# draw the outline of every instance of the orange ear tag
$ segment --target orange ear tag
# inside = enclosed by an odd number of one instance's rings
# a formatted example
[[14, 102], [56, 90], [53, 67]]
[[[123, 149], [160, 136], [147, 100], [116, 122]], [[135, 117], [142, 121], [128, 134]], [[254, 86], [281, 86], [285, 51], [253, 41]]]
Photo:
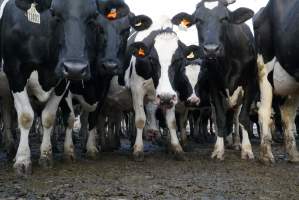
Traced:
[[180, 26], [182, 26], [184, 28], [188, 28], [188, 26], [189, 26], [191, 22], [189, 20], [183, 19], [180, 24]]
[[115, 9], [111, 9], [109, 13], [108, 13], [106, 17], [110, 20], [113, 20], [117, 18], [117, 10]]
[[140, 48], [137, 53], [138, 56], [140, 57], [144, 57], [145, 56], [145, 52], [144, 49]]

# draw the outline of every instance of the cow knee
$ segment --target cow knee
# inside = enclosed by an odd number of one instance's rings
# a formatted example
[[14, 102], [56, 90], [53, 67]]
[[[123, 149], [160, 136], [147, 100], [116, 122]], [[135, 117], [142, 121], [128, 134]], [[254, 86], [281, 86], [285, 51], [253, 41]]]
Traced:
[[46, 112], [42, 114], [42, 124], [44, 128], [48, 129], [52, 127], [53, 125], [54, 127], [55, 118], [55, 114]]
[[25, 112], [21, 113], [21, 114], [19, 118], [19, 121], [22, 127], [26, 129], [30, 129], [33, 123], [34, 116], [33, 112]]
[[137, 119], [135, 122], [137, 128], [142, 129], [144, 128], [145, 124], [145, 119]]
[[70, 114], [70, 116], [68, 118], [67, 125], [69, 129], [73, 129], [74, 127], [75, 122], [76, 118], [75, 118], [74, 114]]

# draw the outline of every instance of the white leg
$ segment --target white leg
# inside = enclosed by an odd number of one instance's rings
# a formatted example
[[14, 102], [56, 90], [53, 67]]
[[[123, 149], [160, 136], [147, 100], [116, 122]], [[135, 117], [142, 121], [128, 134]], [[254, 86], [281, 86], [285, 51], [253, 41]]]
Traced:
[[234, 115], [234, 128], [233, 141], [233, 145], [234, 149], [239, 150], [240, 150], [240, 145], [241, 147], [240, 140], [240, 133], [239, 126], [240, 128], [239, 117], [241, 112], [242, 106], [239, 106], [235, 112]]
[[242, 149], [241, 154], [241, 158], [244, 159], [254, 159], [254, 155], [252, 151], [252, 147], [250, 142], [247, 130], [246, 130], [242, 124], [241, 123], [242, 135], [242, 140], [241, 151]]
[[215, 143], [214, 150], [211, 157], [213, 158], [217, 158], [219, 160], [224, 160], [224, 138], [222, 137], [217, 136], [216, 145]]
[[260, 98], [261, 101], [258, 113], [259, 115], [259, 122], [261, 130], [261, 144], [260, 157], [261, 161], [265, 163], [274, 162], [274, 156], [273, 156], [271, 148], [272, 138], [270, 127], [271, 123], [272, 101], [273, 96], [273, 92], [272, 87], [267, 78], [268, 72], [267, 66], [264, 62], [262, 55], [258, 55], [259, 81], [261, 100]]
[[27, 175], [31, 173], [32, 172], [31, 163], [31, 154], [29, 144], [29, 132], [33, 122], [34, 117], [34, 113], [31, 106], [27, 92], [27, 91], [26, 87], [23, 92], [15, 93], [13, 94], [15, 106], [17, 112], [18, 118], [18, 123], [20, 130], [21, 135], [20, 137], [20, 141], [16, 155], [14, 167], [19, 175]]
[[140, 89], [138, 90], [132, 90], [133, 104], [134, 109], [135, 113], [135, 124], [137, 129], [137, 133], [134, 146], [134, 150], [133, 154], [135, 161], [143, 161], [144, 159], [143, 148], [144, 150], [143, 141], [143, 131], [145, 124], [146, 120], [146, 116], [145, 114], [143, 100], [144, 102], [144, 90]]
[[285, 103], [280, 107], [281, 112], [281, 116], [284, 130], [284, 140], [286, 152], [288, 153], [289, 157], [289, 161], [294, 162], [299, 162], [299, 154], [296, 146], [296, 142], [294, 133], [296, 133], [297, 132], [295, 122], [296, 113], [299, 102], [299, 96], [289, 96]]
[[183, 150], [179, 142], [176, 131], [176, 124], [175, 111], [175, 107], [166, 110], [166, 120], [168, 128], [170, 133], [171, 141], [171, 145], [176, 157], [176, 159], [180, 160], [184, 160]]
[[51, 136], [53, 128], [55, 123], [56, 117], [56, 113], [60, 102], [63, 96], [63, 93], [61, 96], [57, 96], [53, 93], [46, 105], [42, 113], [43, 136], [42, 143], [40, 149], [40, 153], [41, 151], [40, 157], [39, 164], [44, 167], [48, 167], [52, 165], [52, 151]]
[[74, 124], [75, 118], [74, 113], [70, 113], [70, 115], [68, 121], [68, 125], [66, 129], [66, 132], [64, 144], [64, 156], [65, 160], [70, 161], [74, 161], [76, 159], [75, 156], [75, 150], [73, 141], [73, 137], [72, 136]]
[[94, 129], [90, 130], [89, 133], [87, 143], [86, 150], [87, 148], [87, 157], [91, 158], [92, 159], [96, 159], [98, 155], [99, 151], [97, 147], [97, 143], [96, 141], [97, 135], [97, 131], [95, 127]]

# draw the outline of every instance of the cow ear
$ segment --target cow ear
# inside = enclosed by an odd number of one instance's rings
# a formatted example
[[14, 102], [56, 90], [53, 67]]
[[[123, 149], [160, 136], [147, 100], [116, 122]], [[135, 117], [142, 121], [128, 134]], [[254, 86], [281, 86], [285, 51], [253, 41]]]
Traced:
[[97, 0], [97, 6], [99, 10], [99, 12], [109, 20], [114, 20], [122, 18], [129, 15], [130, 11], [129, 6], [122, 0]]
[[254, 12], [250, 9], [246, 8], [240, 8], [232, 12], [230, 12], [230, 22], [235, 24], [239, 24], [243, 23], [248, 20], [254, 16]]
[[140, 16], [136, 16], [130, 17], [130, 23], [131, 27], [132, 27], [137, 31], [142, 31], [148, 29], [152, 24], [152, 20], [148, 16], [142, 15], [138, 15]]
[[136, 57], [142, 58], [146, 57], [149, 53], [149, 51], [145, 44], [141, 42], [136, 42], [132, 44], [129, 47], [128, 51], [130, 55], [134, 55]]
[[186, 13], [182, 12], [183, 13], [180, 13], [174, 16], [171, 21], [172, 21], [172, 23], [183, 28], [187, 28], [191, 27], [194, 23], [193, 24], [193, 19], [192, 15], [190, 15]]
[[32, 3], [36, 3], [36, 8], [38, 12], [42, 12], [46, 10], [50, 9], [52, 1], [53, 0], [15, 0], [15, 3], [18, 8], [24, 11], [26, 11], [31, 8]]
[[189, 61], [193, 61], [198, 59], [202, 57], [201, 54], [200, 47], [195, 45], [190, 45], [192, 46], [185, 47], [184, 51], [184, 55], [185, 59]]
[[18, 8], [24, 11], [26, 11], [30, 8], [32, 3], [33, 3], [33, 0], [15, 0], [15, 3]]

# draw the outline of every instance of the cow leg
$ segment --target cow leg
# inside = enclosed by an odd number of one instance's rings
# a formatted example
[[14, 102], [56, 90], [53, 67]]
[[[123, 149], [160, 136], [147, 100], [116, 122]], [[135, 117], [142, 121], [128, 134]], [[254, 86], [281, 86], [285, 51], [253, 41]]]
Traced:
[[187, 145], [187, 135], [186, 128], [188, 116], [188, 111], [185, 107], [184, 110], [181, 114], [179, 118], [179, 120], [181, 131], [181, 142], [182, 146], [186, 151]]
[[243, 107], [239, 106], [234, 113], [234, 124], [233, 141], [233, 148], [236, 150], [240, 150], [241, 145], [240, 138], [240, 125], [239, 120], [241, 109]]
[[158, 106], [152, 102], [150, 102], [145, 106], [146, 108], [146, 120], [147, 118], [146, 125], [146, 129], [145, 127], [146, 132], [146, 136], [150, 137], [151, 139], [154, 138], [156, 139], [159, 134], [159, 130], [156, 117], [156, 113]]
[[297, 150], [295, 136], [296, 131], [296, 126], [295, 121], [296, 113], [299, 102], [299, 96], [289, 96], [282, 106], [280, 107], [283, 126], [284, 132], [284, 140], [286, 152], [288, 153], [290, 162], [299, 162], [299, 154]]
[[97, 131], [96, 126], [97, 116], [98, 114], [97, 109], [96, 111], [89, 113], [88, 119], [89, 123], [89, 127], [88, 136], [86, 147], [86, 156], [91, 159], [95, 159], [98, 157], [99, 151], [98, 147], [97, 146]]
[[13, 93], [14, 102], [18, 117], [18, 123], [20, 130], [20, 140], [15, 160], [14, 168], [16, 169], [17, 174], [22, 176], [24, 175], [28, 175], [32, 173], [31, 158], [31, 154], [29, 144], [29, 132], [32, 126], [34, 117], [34, 113], [30, 103], [26, 88], [21, 92], [19, 92]]
[[259, 55], [258, 58], [258, 66], [260, 94], [260, 105], [258, 113], [259, 117], [259, 122], [261, 130], [261, 143], [260, 158], [262, 162], [267, 163], [271, 162], [274, 163], [274, 156], [273, 156], [271, 148], [272, 138], [270, 127], [271, 123], [272, 101], [273, 97], [273, 92], [272, 87], [270, 83], [267, 78], [268, 73], [267, 70], [267, 65], [265, 64], [261, 55]]
[[40, 155], [39, 164], [43, 167], [51, 167], [53, 163], [52, 151], [51, 136], [55, 123], [56, 117], [56, 113], [58, 109], [58, 107], [62, 99], [67, 88], [67, 83], [66, 81], [62, 81], [55, 90], [55, 91], [51, 96], [42, 112], [43, 137], [40, 149]]
[[176, 124], [175, 111], [175, 107], [166, 110], [166, 121], [170, 134], [171, 146], [177, 160], [185, 160], [184, 156], [184, 152], [179, 142], [176, 131]]
[[73, 162], [75, 159], [75, 151], [72, 134], [73, 132], [74, 125], [75, 119], [75, 115], [73, 107], [72, 98], [72, 94], [69, 92], [67, 97], [65, 98], [61, 104], [62, 111], [64, 116], [64, 122], [66, 129], [64, 144], [64, 160]]
[[144, 102], [143, 104], [144, 98], [144, 93], [142, 89], [138, 89], [140, 90], [132, 90], [133, 104], [134, 109], [135, 113], [135, 124], [137, 129], [137, 133], [136, 135], [133, 154], [134, 160], [139, 162], [144, 160], [144, 154], [143, 149], [144, 151], [143, 140], [143, 130], [145, 126], [146, 118], [145, 112], [144, 109]]
[[7, 93], [5, 97], [4, 95], [2, 98], [2, 106], [4, 130], [4, 140], [5, 148], [7, 152], [9, 160], [10, 159], [11, 159], [15, 156], [16, 150], [15, 145], [15, 141], [12, 132], [12, 110], [13, 112], [12, 103], [13, 105], [11, 97], [9, 93]]

